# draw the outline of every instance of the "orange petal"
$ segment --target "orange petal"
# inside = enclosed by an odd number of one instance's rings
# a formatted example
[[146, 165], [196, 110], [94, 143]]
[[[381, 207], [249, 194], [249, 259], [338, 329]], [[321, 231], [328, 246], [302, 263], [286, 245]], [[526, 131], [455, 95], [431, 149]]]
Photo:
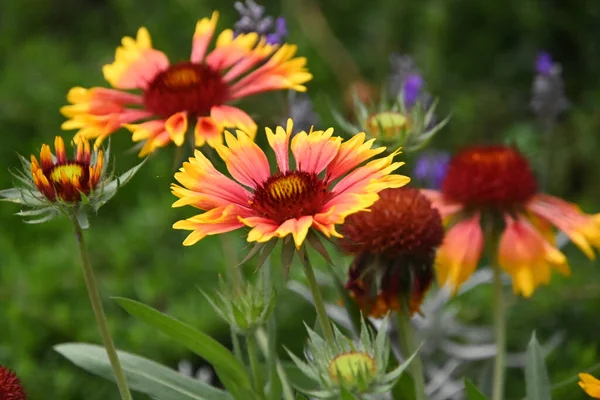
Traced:
[[240, 218], [240, 221], [246, 225], [253, 228], [248, 234], [247, 241], [251, 242], [255, 241], [260, 242], [266, 242], [275, 237], [282, 238], [290, 234], [293, 236], [296, 247], [300, 248], [305, 239], [312, 224], [313, 220], [313, 216], [304, 216], [297, 219], [295, 218], [288, 220], [281, 224], [278, 224], [274, 221], [267, 218], [259, 217], [254, 217]]
[[260, 62], [269, 56], [275, 50], [274, 46], [267, 45], [263, 39], [244, 57], [237, 62], [227, 71], [223, 77], [223, 80], [228, 83], [235, 79], [246, 72]]
[[57, 163], [63, 164], [67, 162], [67, 158], [65, 146], [64, 141], [61, 136], [56, 136], [54, 145], [55, 145]]
[[547, 243], [539, 232], [524, 217], [518, 216], [516, 220], [510, 216], [505, 215], [506, 227], [500, 239], [498, 253], [498, 263], [513, 279], [513, 286], [515, 293], [520, 293], [529, 298], [537, 286], [550, 283], [551, 267], [554, 266], [560, 271], [568, 275], [569, 271], [565, 256], [558, 250]]
[[194, 134], [195, 138], [195, 147], [201, 147], [206, 142], [213, 148], [218, 146], [222, 144], [222, 135], [223, 127], [217, 123], [215, 119], [211, 117], [200, 117], [197, 121], [195, 128]]
[[206, 64], [215, 70], [220, 71], [228, 68], [250, 54], [259, 39], [259, 35], [255, 32], [247, 33], [242, 33], [234, 37], [232, 29], [226, 29], [219, 36], [216, 43], [216, 47], [206, 58]]
[[237, 130], [237, 138], [227, 131], [225, 131], [225, 139], [227, 146], [223, 145], [217, 147], [216, 149], [220, 156], [225, 162], [230, 173], [234, 179], [249, 187], [255, 188], [270, 177], [270, 169], [267, 157], [259, 146], [251, 140], [247, 133]]
[[454, 295], [459, 288], [472, 274], [476, 268], [483, 248], [484, 238], [482, 230], [479, 223], [480, 217], [478, 212], [473, 217], [459, 222], [450, 229], [446, 234], [444, 240], [437, 253], [436, 262], [436, 266], [440, 285], [449, 285]]
[[437, 209], [443, 219], [447, 222], [447, 217], [451, 216], [461, 211], [463, 208], [462, 204], [448, 202], [446, 200], [441, 192], [429, 189], [421, 189], [420, 192], [427, 197], [430, 201], [433, 207]]
[[590, 396], [594, 398], [600, 399], [600, 381], [591, 375], [586, 373], [579, 373], [579, 377], [581, 381], [577, 384]]
[[365, 142], [365, 133], [361, 132], [353, 136], [348, 140], [342, 143], [335, 157], [327, 167], [327, 180], [332, 181], [343, 175], [365, 161], [385, 151], [386, 147], [381, 147], [372, 149], [375, 139], [371, 139]]
[[40, 156], [40, 163], [43, 170], [46, 170], [50, 168], [55, 165], [54, 164], [53, 157], [51, 151], [50, 146], [43, 144], [41, 149]]
[[214, 11], [210, 19], [204, 18], [198, 21], [196, 25], [195, 32], [193, 37], [192, 50], [190, 61], [194, 63], [201, 63], [204, 59], [206, 51], [214, 33], [219, 16], [218, 11]]
[[291, 118], [287, 120], [286, 130], [284, 131], [283, 127], [278, 126], [275, 133], [268, 127], [265, 128], [268, 142], [275, 154], [278, 166], [281, 173], [286, 173], [289, 169], [289, 144], [292, 133], [293, 125], [294, 124]]
[[330, 128], [325, 131], [311, 131], [310, 133], [300, 132], [294, 136], [291, 142], [291, 149], [295, 159], [297, 169], [300, 170], [317, 174], [321, 173], [335, 157], [340, 147], [342, 139], [341, 137], [336, 137], [332, 138], [333, 128]]
[[249, 115], [240, 109], [230, 106], [222, 105], [220, 106], [215, 106], [211, 108], [211, 116], [218, 125], [225, 128], [236, 128], [243, 131], [252, 139], [254, 139], [256, 133], [257, 125]]
[[342, 237], [335, 229], [335, 224], [342, 224], [347, 216], [362, 211], [368, 211], [368, 208], [374, 204], [379, 198], [378, 194], [374, 193], [343, 193], [345, 194], [335, 196], [327, 202], [319, 213], [314, 216], [314, 223], [315, 227], [327, 236], [331, 236]]
[[182, 168], [174, 176], [177, 181], [186, 188], [191, 190], [190, 192], [179, 189], [173, 190], [177, 186], [172, 186], [173, 194], [181, 198], [173, 204], [173, 207], [178, 207], [189, 204], [195, 204], [200, 208], [205, 209], [232, 204], [236, 204], [241, 207], [248, 207], [248, 202], [250, 198], [250, 193], [239, 184], [218, 171], [213, 165], [200, 151], [196, 150], [195, 157], [189, 159], [189, 162], [184, 162]]
[[293, 58], [298, 47], [294, 45], [284, 44], [272, 55], [266, 63], [231, 86], [231, 98], [235, 99], [261, 92], [283, 89], [289, 89], [299, 91], [306, 91], [306, 87], [302, 84], [312, 79], [312, 75], [308, 73], [305, 67], [306, 61], [305, 57]]
[[528, 210], [544, 220], [548, 221], [566, 234], [574, 244], [578, 246], [586, 255], [589, 259], [595, 259], [594, 247], [600, 250], [600, 218], [596, 216], [584, 214], [579, 207], [556, 197], [543, 194], [538, 194], [527, 205]]
[[138, 30], [136, 39], [129, 37], [122, 38], [122, 46], [117, 48], [114, 62], [103, 67], [104, 78], [113, 86], [119, 89], [146, 89], [149, 83], [155, 78], [157, 74], [168, 68], [169, 62], [165, 54], [152, 48], [150, 35], [147, 29], [143, 27]]
[[239, 220], [240, 211], [238, 207], [233, 205], [223, 207], [216, 208], [199, 215], [197, 215], [188, 219], [176, 222], [173, 226], [174, 229], [190, 230], [194, 231], [184, 240], [183, 246], [189, 246], [195, 244], [206, 236], [228, 232], [245, 226]]
[[168, 118], [165, 123], [165, 128], [169, 134], [172, 141], [179, 147], [184, 143], [185, 139], [185, 135], [188, 129], [188, 125], [187, 112], [183, 111], [175, 114]]

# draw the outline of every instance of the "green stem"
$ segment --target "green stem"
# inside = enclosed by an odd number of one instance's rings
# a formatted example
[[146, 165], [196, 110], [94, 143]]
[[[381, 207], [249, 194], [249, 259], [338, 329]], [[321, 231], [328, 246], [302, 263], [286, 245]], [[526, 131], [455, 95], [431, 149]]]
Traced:
[[246, 338], [247, 350], [249, 359], [250, 367], [254, 382], [255, 389], [258, 394], [260, 398], [265, 399], [264, 391], [264, 387], [258, 357], [258, 353], [257, 349], [256, 340], [254, 333], [247, 333]]
[[333, 345], [335, 341], [332, 326], [327, 314], [322, 296], [313, 269], [306, 253], [299, 255], [302, 260], [305, 274], [312, 292], [317, 315], [326, 340], [329, 345]]
[[271, 340], [262, 328], [259, 328], [256, 333], [256, 338], [259, 346], [265, 357], [270, 357], [274, 359], [277, 373], [279, 377], [280, 381], [282, 385], [283, 395], [284, 400], [295, 400], [294, 394], [290, 384], [289, 383], [286, 373], [281, 363], [276, 354], [270, 354], [270, 348]]
[[[396, 313], [397, 317], [399, 341], [400, 348], [405, 358], [407, 358], [417, 351], [418, 348], [414, 338], [414, 330], [410, 320], [410, 314], [408, 310]], [[408, 367], [413, 379], [416, 400], [426, 400], [425, 385], [423, 371], [423, 367], [420, 356], [417, 354]]]
[[75, 214], [74, 213], [72, 220], [75, 236], [77, 240], [82, 261], [83, 273], [86, 286], [94, 315], [110, 362], [122, 400], [133, 400], [119, 361], [117, 353], [109, 330], [108, 325], [98, 290], [87, 248], [85, 242], [83, 232]]
[[493, 282], [494, 290], [494, 329], [496, 348], [496, 356], [494, 366], [493, 381], [492, 400], [503, 400], [505, 365], [506, 341], [506, 320], [502, 280], [502, 272], [496, 262], [492, 260], [494, 272]]
[[234, 356], [243, 364], [245, 362], [243, 358], [240, 343], [240, 341], [237, 334], [235, 333], [233, 329], [230, 329], [232, 343]]

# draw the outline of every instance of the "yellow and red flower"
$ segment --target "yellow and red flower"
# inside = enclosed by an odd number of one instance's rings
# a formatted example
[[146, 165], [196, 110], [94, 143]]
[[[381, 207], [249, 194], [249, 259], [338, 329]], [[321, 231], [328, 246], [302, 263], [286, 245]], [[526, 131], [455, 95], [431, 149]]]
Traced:
[[[62, 107], [61, 112], [70, 119], [63, 124], [63, 130], [78, 129], [78, 136], [86, 138], [97, 138], [96, 145], [121, 127], [125, 127], [133, 133], [132, 140], [145, 142], [140, 152], [141, 157], [173, 141], [178, 146], [183, 145], [188, 127], [195, 125], [193, 141], [198, 148], [206, 143], [213, 147], [222, 143], [222, 132], [224, 128], [239, 128], [253, 138], [257, 125], [247, 113], [228, 104], [244, 97], [261, 92], [284, 89], [306, 91], [304, 84], [313, 77], [305, 68], [306, 58], [293, 58], [297, 50], [294, 44], [270, 45], [256, 33], [234, 35], [231, 29], [225, 30], [218, 35], [215, 49], [206, 54], [218, 21], [218, 13], [214, 12], [211, 17], [198, 20], [193, 40], [190, 60], [171, 64], [163, 52], [153, 49], [149, 32], [143, 27], [138, 30], [136, 38], [124, 37], [121, 46], [117, 48], [114, 62], [103, 67], [104, 78], [116, 89], [97, 87], [88, 89], [77, 87], [71, 89], [67, 97], [71, 105]], [[128, 90], [139, 90], [141, 94], [132, 93]]]
[[586, 373], [579, 373], [580, 382], [578, 382], [579, 386], [590, 396], [597, 399], [600, 399], [600, 381], [591, 375]]
[[67, 213], [70, 217], [74, 211], [83, 227], [87, 223], [85, 208], [89, 205], [95, 212], [116, 194], [117, 190], [131, 179], [141, 166], [143, 162], [116, 178], [111, 173], [107, 173], [108, 157], [108, 152], [98, 148], [92, 150], [88, 140], [80, 137], [73, 139], [76, 149], [74, 158], [68, 159], [63, 138], [57, 136], [54, 142], [56, 154], [52, 154], [50, 146], [46, 144], [42, 145], [39, 161], [33, 154], [29, 160], [21, 156], [22, 170], [15, 171], [14, 175], [22, 185], [10, 189], [0, 190], [0, 199], [13, 202], [31, 208], [16, 213], [21, 216], [34, 216], [39, 218], [27, 221], [31, 223], [44, 222], [58, 215]]
[[18, 377], [13, 372], [6, 368], [0, 365], [0, 400], [26, 400], [27, 397], [23, 387]]
[[346, 288], [357, 303], [361, 310], [372, 317], [381, 318], [391, 311], [404, 312], [405, 305], [411, 314], [419, 311], [424, 297], [434, 278], [434, 270], [433, 266], [437, 247], [442, 243], [444, 232], [440, 215], [431, 205], [430, 201], [415, 188], [402, 187], [394, 189], [386, 189], [379, 193], [380, 198], [373, 205], [368, 212], [360, 212], [349, 216], [340, 229], [344, 237], [340, 242], [341, 249], [356, 256], [349, 271], [349, 278]]
[[65, 145], [62, 137], [55, 137], [55, 144], [56, 155], [53, 156], [49, 145], [43, 143], [40, 155], [40, 163], [32, 154], [31, 159], [31, 172], [34, 183], [41, 193], [50, 201], [61, 200], [67, 202], [76, 202], [81, 200], [81, 194], [88, 196], [96, 187], [102, 174], [104, 158], [102, 149], [97, 152], [95, 164], [91, 165], [91, 149], [88, 141], [80, 138], [76, 139], [77, 145], [76, 156], [74, 160], [67, 159]]
[[[225, 131], [226, 145], [220, 145], [215, 148], [226, 164], [232, 179], [217, 171], [210, 161], [198, 150], [174, 177], [183, 186], [172, 184], [172, 193], [179, 198], [172, 207], [191, 205], [206, 212], [174, 224], [174, 229], [192, 230], [183, 245], [192, 245], [208, 235], [223, 233], [247, 226], [251, 229], [246, 239], [250, 242], [264, 243], [275, 237], [283, 238], [291, 234], [298, 249], [303, 243], [311, 227], [328, 236], [341, 237], [334, 225], [343, 223], [348, 215], [368, 209], [379, 197], [377, 193], [386, 188], [400, 187], [409, 182], [409, 177], [391, 174], [404, 163], [392, 161], [398, 151], [386, 157], [372, 160], [361, 166], [365, 162], [383, 152], [385, 148], [372, 148], [373, 140], [365, 141], [365, 133], [360, 133], [344, 143], [341, 137], [332, 137], [333, 130], [301, 132], [292, 137], [293, 121], [289, 119], [286, 128], [277, 127], [275, 132], [266, 127], [267, 139], [275, 154], [278, 167], [277, 172], [272, 172], [265, 154], [245, 132], [237, 130], [237, 137]], [[296, 166], [292, 167], [289, 159], [290, 147]]]
[[567, 276], [570, 272], [566, 257], [555, 247], [552, 225], [562, 231], [590, 258], [595, 258], [593, 247], [600, 248], [600, 214], [586, 215], [575, 205], [550, 195], [537, 193], [537, 183], [526, 158], [516, 149], [504, 146], [483, 146], [464, 149], [452, 159], [440, 191], [424, 190], [447, 224], [451, 225], [437, 256], [438, 277], [440, 284], [447, 284], [455, 291], [474, 271], [480, 258], [484, 244], [484, 233], [482, 229], [482, 219], [502, 229], [498, 244], [497, 262], [513, 279], [513, 290], [527, 297], [531, 296], [537, 286], [549, 283], [552, 268]]

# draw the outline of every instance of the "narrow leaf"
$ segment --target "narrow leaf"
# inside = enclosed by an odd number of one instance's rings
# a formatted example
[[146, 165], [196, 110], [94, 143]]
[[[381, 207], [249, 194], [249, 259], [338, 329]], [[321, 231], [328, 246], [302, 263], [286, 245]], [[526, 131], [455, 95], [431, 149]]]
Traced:
[[[158, 400], [232, 400], [230, 395], [199, 380], [187, 377], [167, 367], [145, 358], [118, 350], [119, 359], [129, 385], [132, 390], [147, 394]], [[82, 343], [66, 343], [53, 347], [56, 351], [76, 365], [90, 372], [106, 379], [114, 381], [114, 375], [105, 350], [102, 346]]]
[[526, 353], [525, 379], [526, 387], [527, 400], [551, 400], [551, 389], [548, 375], [542, 350], [537, 340], [534, 332], [528, 345]]
[[149, 325], [157, 329], [203, 358], [214, 367], [217, 374], [225, 386], [231, 391], [236, 387], [247, 393], [251, 393], [251, 385], [250, 380], [242, 364], [234, 357], [230, 351], [214, 339], [202, 332], [197, 330], [192, 327], [139, 302], [124, 298], [115, 298], [118, 304], [130, 314], [140, 319]]
[[465, 378], [464, 382], [465, 386], [465, 392], [467, 400], [487, 400], [487, 399], [480, 391], [469, 379]]

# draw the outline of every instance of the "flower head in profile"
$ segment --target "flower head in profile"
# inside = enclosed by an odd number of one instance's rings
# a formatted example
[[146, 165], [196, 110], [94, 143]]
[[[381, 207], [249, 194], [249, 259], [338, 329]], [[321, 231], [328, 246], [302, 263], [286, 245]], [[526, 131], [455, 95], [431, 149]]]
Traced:
[[214, 147], [222, 142], [223, 128], [240, 128], [253, 138], [257, 125], [247, 113], [229, 103], [260, 92], [285, 89], [305, 91], [303, 84], [313, 77], [305, 68], [306, 58], [294, 58], [297, 46], [287, 44], [271, 45], [257, 32], [235, 34], [229, 28], [219, 34], [214, 50], [207, 52], [218, 22], [218, 13], [214, 12], [210, 19], [205, 18], [198, 21], [193, 39], [190, 60], [172, 63], [163, 52], [152, 48], [150, 34], [146, 28], [139, 28], [136, 38], [125, 37], [116, 52], [115, 61], [103, 68], [104, 77], [115, 89], [96, 87], [89, 89], [78, 87], [71, 89], [67, 98], [71, 104], [62, 108], [61, 112], [70, 119], [63, 124], [63, 129], [78, 129], [77, 137], [96, 138], [96, 146], [122, 126], [132, 131], [134, 141], [145, 141], [139, 155], [144, 156], [172, 142], [180, 147], [184, 142], [189, 128], [194, 127], [190, 140], [198, 147], [206, 143]]
[[590, 396], [593, 398], [600, 399], [600, 381], [591, 375], [586, 373], [580, 373], [579, 376], [580, 380], [578, 383], [581, 388]]
[[22, 385], [18, 377], [13, 372], [6, 368], [0, 365], [0, 400], [26, 400], [27, 398], [26, 394]]
[[37, 219], [26, 221], [32, 223], [43, 222], [63, 213], [72, 214], [72, 211], [77, 211], [79, 217], [85, 218], [84, 207], [89, 205], [95, 211], [113, 197], [120, 185], [124, 184], [132, 177], [142, 164], [138, 165], [119, 177], [115, 178], [107, 171], [109, 153], [97, 148], [92, 151], [88, 140], [78, 137], [73, 140], [76, 148], [74, 158], [68, 158], [66, 148], [62, 137], [57, 136], [54, 143], [55, 155], [48, 144], [42, 144], [39, 160], [32, 154], [29, 161], [21, 156], [22, 169], [14, 174], [21, 184], [17, 187], [0, 191], [0, 198], [32, 208], [32, 210], [22, 211], [16, 215], [40, 217]]
[[[237, 130], [237, 137], [227, 131], [225, 134], [226, 145], [217, 146], [217, 151], [226, 164], [232, 179], [216, 170], [212, 163], [199, 151], [175, 174], [175, 179], [182, 185], [172, 184], [172, 193], [179, 198], [172, 207], [191, 205], [203, 211], [203, 213], [176, 223], [173, 228], [192, 231], [183, 244], [192, 245], [208, 235], [223, 233], [244, 227], [251, 228], [246, 239], [250, 242], [266, 243], [273, 238], [284, 238], [291, 235], [297, 248], [301, 247], [310, 229], [313, 228], [327, 236], [340, 236], [335, 225], [343, 223], [348, 215], [368, 209], [379, 197], [377, 193], [386, 188], [401, 187], [410, 181], [408, 177], [391, 174], [404, 163], [392, 161], [397, 152], [382, 158], [371, 159], [386, 149], [373, 147], [373, 140], [365, 141], [365, 133], [360, 133], [344, 143], [340, 137], [334, 137], [332, 128], [322, 131], [299, 132], [291, 139], [293, 123], [290, 118], [285, 129], [278, 126], [274, 132], [266, 127], [266, 135], [277, 161], [277, 169], [273, 171], [264, 152], [245, 132]], [[291, 165], [289, 158], [290, 148], [296, 165]]]
[[369, 212], [360, 212], [349, 216], [340, 230], [344, 237], [340, 241], [341, 247], [347, 252], [355, 256], [349, 274], [349, 278], [346, 287], [362, 311], [371, 316], [379, 318], [392, 311], [413, 313], [419, 311], [423, 299], [434, 278], [434, 262], [436, 249], [442, 242], [444, 231], [439, 213], [431, 205], [430, 201], [416, 189], [405, 187], [380, 191], [380, 199], [371, 207]]
[[300, 390], [312, 398], [327, 399], [338, 399], [343, 392], [359, 395], [365, 395], [389, 392], [415, 356], [413, 355], [393, 370], [388, 373], [390, 347], [387, 335], [387, 318], [375, 336], [361, 319], [360, 339], [356, 341], [349, 339], [334, 327], [334, 342], [329, 344], [314, 331], [307, 327], [309, 339], [304, 361], [292, 353], [287, 351], [294, 362], [306, 377], [318, 385], [318, 389], [312, 391]]
[[[451, 160], [440, 191], [424, 190], [445, 221], [450, 227], [437, 254], [438, 278], [441, 284], [447, 284], [455, 291], [474, 271], [480, 258], [484, 244], [484, 239], [498, 241], [497, 263], [513, 278], [513, 290], [527, 297], [531, 296], [537, 286], [549, 283], [553, 268], [564, 275], [570, 274], [566, 256], [555, 247], [552, 225], [562, 231], [590, 258], [595, 258], [593, 247], [600, 248], [600, 214], [586, 215], [575, 205], [550, 195], [537, 193], [537, 183], [526, 158], [515, 148], [504, 146], [475, 146], [463, 150]], [[485, 237], [482, 224], [493, 233], [490, 237]]]

